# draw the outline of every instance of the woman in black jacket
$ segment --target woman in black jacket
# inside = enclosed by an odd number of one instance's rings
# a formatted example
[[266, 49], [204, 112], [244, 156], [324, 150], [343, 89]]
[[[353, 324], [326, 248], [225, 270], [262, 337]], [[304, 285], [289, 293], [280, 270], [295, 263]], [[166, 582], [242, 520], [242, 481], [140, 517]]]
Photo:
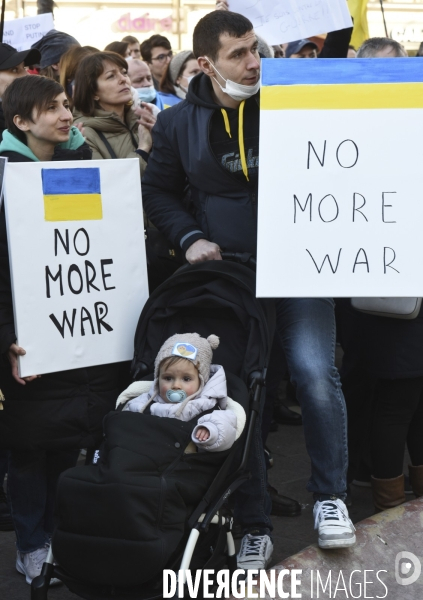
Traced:
[[[106, 365], [30, 377], [19, 378], [17, 366], [18, 356], [26, 353], [19, 345], [15, 333], [4, 206], [0, 215], [0, 379], [5, 398], [4, 410], [0, 412], [0, 446], [9, 450], [8, 494], [16, 533], [18, 554], [15, 568], [25, 576], [28, 583], [39, 574], [47, 553], [53, 528], [53, 508], [56, 483], [61, 472], [76, 463], [80, 448], [94, 448], [101, 438], [103, 416], [112, 409], [120, 389], [119, 382], [120, 365]], [[72, 126], [72, 116], [64, 90], [59, 83], [43, 77], [29, 76], [15, 80], [7, 89], [3, 99], [3, 105], [7, 129], [0, 145], [0, 155], [12, 162], [22, 162], [59, 160], [85, 160], [91, 158], [91, 152], [78, 128]], [[23, 194], [28, 182], [23, 180], [22, 187]]]
[[[349, 398], [359, 400], [358, 396], [375, 396], [370, 428], [371, 467], [372, 471], [371, 482], [375, 507], [378, 511], [392, 508], [405, 502], [403, 466], [405, 448], [407, 444], [411, 462], [409, 469], [410, 484], [416, 497], [423, 496], [423, 308], [415, 319], [408, 320], [375, 316], [362, 313], [353, 309], [348, 300], [337, 301], [340, 318], [342, 345], [345, 351], [343, 368], [354, 364], [359, 367], [348, 379], [342, 378], [349, 416], [354, 407], [350, 405]], [[360, 426], [357, 421], [354, 429], [360, 428], [362, 436], [367, 428], [364, 420]], [[360, 376], [365, 385], [357, 393]]]

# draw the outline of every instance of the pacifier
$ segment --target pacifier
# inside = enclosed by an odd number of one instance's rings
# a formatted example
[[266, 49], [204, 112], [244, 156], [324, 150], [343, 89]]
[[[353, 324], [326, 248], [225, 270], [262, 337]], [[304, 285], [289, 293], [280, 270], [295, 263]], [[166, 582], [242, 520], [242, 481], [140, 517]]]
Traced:
[[187, 397], [187, 395], [185, 391], [181, 390], [175, 390], [169, 389], [166, 393], [166, 398], [172, 403], [180, 403], [184, 401]]

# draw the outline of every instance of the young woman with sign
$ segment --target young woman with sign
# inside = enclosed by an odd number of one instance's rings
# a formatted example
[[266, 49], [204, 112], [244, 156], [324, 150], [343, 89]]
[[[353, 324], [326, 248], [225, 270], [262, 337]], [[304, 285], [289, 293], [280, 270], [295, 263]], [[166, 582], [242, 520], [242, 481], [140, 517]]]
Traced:
[[[39, 574], [47, 554], [53, 527], [53, 514], [56, 483], [61, 472], [76, 463], [80, 448], [95, 448], [102, 436], [102, 419], [114, 406], [115, 399], [120, 390], [119, 379], [121, 365], [105, 365], [22, 378], [18, 375], [18, 357], [27, 353], [18, 344], [15, 331], [5, 214], [3, 206], [0, 215], [0, 351], [3, 357], [0, 363], [0, 378], [5, 399], [4, 407], [0, 414], [0, 446], [9, 451], [8, 492], [17, 543], [17, 570], [25, 576], [28, 583]], [[7, 130], [0, 145], [0, 155], [12, 162], [87, 160], [91, 158], [91, 151], [78, 129], [72, 126], [72, 116], [63, 87], [53, 80], [37, 76], [28, 76], [15, 80], [7, 89], [2, 100]], [[22, 195], [31, 182], [22, 181]]]

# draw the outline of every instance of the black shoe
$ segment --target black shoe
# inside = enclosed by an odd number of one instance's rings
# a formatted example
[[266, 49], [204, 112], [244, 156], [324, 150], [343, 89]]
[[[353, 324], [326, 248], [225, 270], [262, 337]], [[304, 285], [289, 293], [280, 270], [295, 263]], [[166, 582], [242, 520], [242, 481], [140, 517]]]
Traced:
[[9, 508], [7, 502], [6, 496], [2, 488], [0, 488], [0, 531], [13, 531], [14, 528]]
[[278, 494], [278, 492], [275, 488], [268, 484], [267, 488], [272, 502], [272, 507], [271, 514], [275, 516], [291, 516], [289, 517], [299, 516], [301, 513], [301, 507], [299, 503], [295, 500], [285, 496]]
[[278, 424], [274, 418], [273, 418], [270, 424], [269, 431], [270, 432], [274, 432], [278, 431]]
[[302, 416], [296, 412], [283, 405], [279, 405], [274, 407], [273, 418], [276, 422], [280, 424], [293, 425], [302, 425]]

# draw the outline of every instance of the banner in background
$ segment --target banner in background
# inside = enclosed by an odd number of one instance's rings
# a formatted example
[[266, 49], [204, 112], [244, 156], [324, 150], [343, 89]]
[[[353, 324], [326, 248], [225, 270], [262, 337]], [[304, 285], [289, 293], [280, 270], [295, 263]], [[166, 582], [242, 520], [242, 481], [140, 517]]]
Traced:
[[354, 24], [353, 35], [352, 33], [351, 44], [357, 49], [361, 46], [364, 41], [370, 37], [369, 32], [367, 18], [367, 8], [368, 0], [348, 0], [348, 5]]
[[55, 27], [52, 13], [47, 13], [29, 17], [20, 18], [9, 21], [5, 21], [4, 28], [3, 42], [8, 44], [18, 51], [27, 50], [49, 31], [56, 28]]
[[130, 360], [133, 355], [133, 340], [140, 313], [148, 296], [142, 201], [138, 159], [114, 160], [22, 163], [7, 163], [5, 179], [5, 206], [9, 245], [16, 332], [18, 342], [26, 351], [26, 355], [20, 358], [20, 376], [26, 376]]
[[281, 44], [353, 26], [346, 0], [313, 0], [306, 2], [299, 0], [229, 0], [229, 6], [231, 11], [240, 13], [247, 17], [253, 24], [255, 32], [265, 40], [269, 45]]
[[423, 188], [421, 184], [421, 141], [423, 137], [423, 72], [420, 61], [407, 58], [386, 59], [263, 60], [261, 93], [257, 292], [260, 297], [423, 297], [421, 225], [423, 221]]

